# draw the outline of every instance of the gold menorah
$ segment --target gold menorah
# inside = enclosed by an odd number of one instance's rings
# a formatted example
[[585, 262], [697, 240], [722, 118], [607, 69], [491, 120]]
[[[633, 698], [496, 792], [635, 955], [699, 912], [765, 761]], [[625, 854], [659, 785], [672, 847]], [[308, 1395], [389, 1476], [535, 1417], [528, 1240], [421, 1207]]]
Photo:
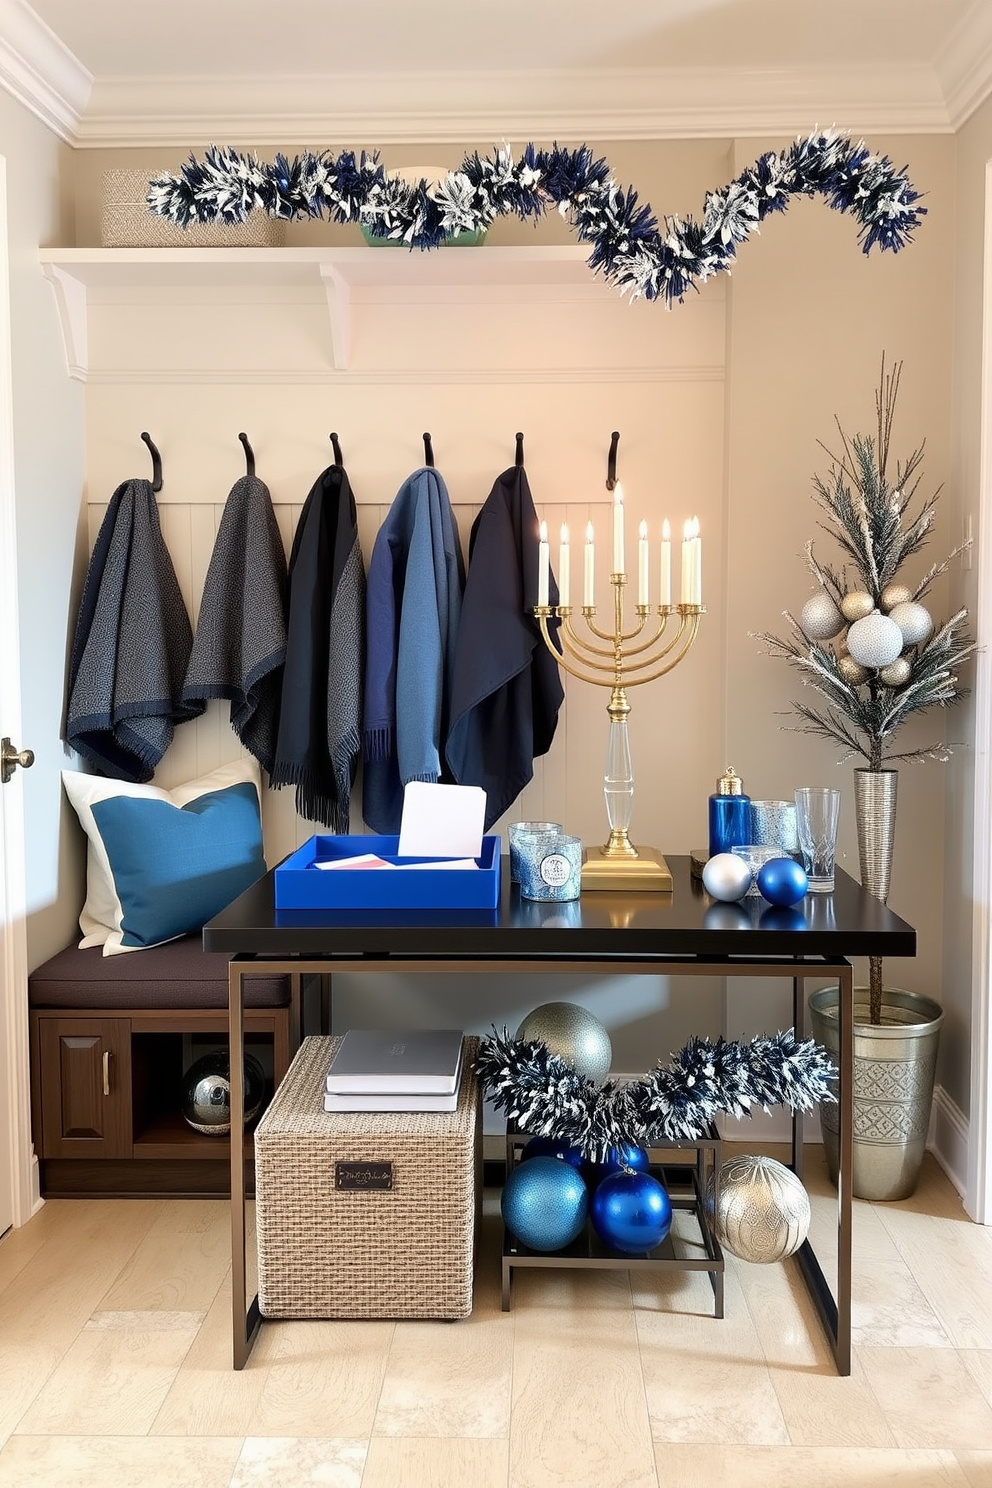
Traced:
[[[624, 592], [627, 582], [624, 562], [623, 495], [620, 483], [608, 478], [607, 487], [614, 490], [614, 535], [611, 583], [613, 594], [613, 627], [606, 631], [596, 623], [592, 524], [587, 528], [582, 613], [590, 638], [579, 634], [572, 622], [573, 609], [569, 601], [569, 545], [567, 527], [562, 528], [558, 578], [560, 604], [548, 604], [549, 555], [545, 523], [541, 525], [538, 604], [533, 608], [544, 642], [562, 667], [577, 679], [611, 689], [607, 710], [610, 722], [604, 781], [604, 795], [610, 834], [605, 846], [584, 850], [581, 883], [583, 890], [672, 891], [672, 877], [662, 854], [656, 848], [635, 847], [630, 840], [634, 784], [628, 725], [631, 708], [627, 689], [652, 682], [674, 669], [684, 659], [695, 640], [704, 608], [701, 602], [701, 546], [696, 519], [686, 523], [683, 539], [680, 603], [671, 603], [670, 524], [663, 524], [661, 598], [656, 605], [648, 602], [649, 576], [646, 523], [639, 524], [636, 623], [625, 629]], [[555, 644], [548, 624], [557, 617], [562, 651]]]

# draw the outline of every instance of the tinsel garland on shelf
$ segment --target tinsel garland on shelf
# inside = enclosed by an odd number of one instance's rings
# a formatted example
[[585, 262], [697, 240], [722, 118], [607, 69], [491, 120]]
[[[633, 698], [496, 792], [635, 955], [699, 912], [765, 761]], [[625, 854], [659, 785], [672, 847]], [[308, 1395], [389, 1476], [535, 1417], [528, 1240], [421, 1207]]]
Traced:
[[660, 1065], [638, 1082], [594, 1084], [541, 1042], [516, 1040], [494, 1029], [492, 1036], [482, 1039], [475, 1066], [493, 1104], [530, 1136], [548, 1136], [578, 1148], [591, 1160], [602, 1161], [609, 1149], [661, 1138], [688, 1143], [704, 1135], [718, 1115], [746, 1116], [754, 1106], [766, 1109], [782, 1103], [794, 1111], [807, 1111], [821, 1102], [836, 1102], [833, 1086], [837, 1071], [826, 1049], [811, 1040], [798, 1041], [793, 1030], [740, 1042], [695, 1037], [689, 1040], [666, 1068]]
[[191, 223], [242, 223], [254, 209], [285, 221], [319, 218], [363, 225], [373, 236], [399, 241], [414, 249], [434, 249], [461, 232], [486, 230], [497, 217], [538, 218], [552, 208], [567, 219], [581, 242], [593, 245], [588, 266], [628, 296], [681, 302], [689, 289], [731, 266], [737, 250], [771, 213], [784, 211], [795, 196], [822, 196], [831, 208], [855, 216], [864, 253], [876, 247], [897, 251], [909, 242], [925, 211], [905, 172], [895, 169], [888, 158], [832, 131], [816, 131], [782, 152], [768, 151], [727, 186], [706, 193], [702, 221], [667, 215], [660, 226], [650, 206], [616, 183], [604, 158], [596, 159], [589, 147], [538, 149], [530, 142], [518, 159], [504, 143], [484, 158], [474, 151], [434, 186], [422, 179], [414, 185], [386, 172], [377, 153], [306, 151], [290, 160], [279, 153], [271, 164], [228, 147], [209, 146], [200, 161], [193, 155], [177, 175], [161, 173], [151, 180], [146, 200], [151, 211], [185, 228]]

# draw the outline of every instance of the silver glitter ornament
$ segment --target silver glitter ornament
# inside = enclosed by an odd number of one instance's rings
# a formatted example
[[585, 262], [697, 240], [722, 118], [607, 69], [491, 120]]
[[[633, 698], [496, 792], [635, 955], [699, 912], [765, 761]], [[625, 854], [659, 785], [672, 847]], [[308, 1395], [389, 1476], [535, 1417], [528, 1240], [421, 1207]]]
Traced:
[[903, 637], [904, 645], [920, 645], [927, 641], [933, 633], [934, 623], [928, 611], [923, 605], [916, 602], [899, 603], [890, 611], [889, 618], [898, 625]]
[[714, 1207], [712, 1185], [708, 1197], [716, 1236], [724, 1248], [740, 1259], [760, 1265], [780, 1261], [795, 1253], [807, 1238], [811, 1217], [809, 1197], [802, 1183], [791, 1170], [776, 1160], [762, 1156], [743, 1155], [728, 1160], [720, 1169], [718, 1198]]
[[875, 670], [881, 669], [895, 661], [903, 649], [903, 634], [895, 620], [876, 611], [852, 624], [847, 634], [847, 645], [850, 656], [860, 665]]
[[826, 591], [821, 589], [806, 601], [800, 613], [800, 625], [805, 634], [812, 640], [824, 640], [834, 638], [844, 627], [844, 618], [831, 597]]
[[841, 603], [841, 611], [845, 619], [849, 622], [855, 622], [871, 614], [875, 606], [871, 595], [865, 591], [853, 591], [844, 596]]
[[524, 1018], [514, 1037], [519, 1041], [538, 1041], [564, 1060], [580, 1075], [600, 1085], [609, 1076], [612, 1059], [612, 1044], [606, 1028], [594, 1015], [581, 1006], [566, 1002], [550, 1002], [534, 1009]]

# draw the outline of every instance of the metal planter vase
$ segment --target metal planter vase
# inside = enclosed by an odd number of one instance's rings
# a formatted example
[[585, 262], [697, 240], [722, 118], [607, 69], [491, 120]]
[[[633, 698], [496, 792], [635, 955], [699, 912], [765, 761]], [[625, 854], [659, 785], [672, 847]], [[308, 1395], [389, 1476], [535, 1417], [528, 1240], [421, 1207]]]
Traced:
[[[854, 1150], [853, 1195], [874, 1201], [892, 1201], [910, 1197], [916, 1186], [927, 1140], [940, 1030], [944, 1014], [939, 1004], [926, 996], [894, 988], [883, 988], [883, 1024], [870, 1024], [868, 988], [854, 987]], [[809, 1001], [813, 1036], [835, 1056], [839, 1057], [838, 989], [830, 988], [813, 994]], [[819, 1110], [830, 1180], [837, 1182], [839, 1161], [838, 1107], [824, 1104]]]

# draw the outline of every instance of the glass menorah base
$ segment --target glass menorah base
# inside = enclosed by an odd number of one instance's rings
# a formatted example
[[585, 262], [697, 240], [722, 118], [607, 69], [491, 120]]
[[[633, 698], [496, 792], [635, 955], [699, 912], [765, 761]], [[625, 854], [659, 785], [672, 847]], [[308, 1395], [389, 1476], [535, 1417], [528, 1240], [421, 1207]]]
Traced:
[[603, 848], [588, 848], [584, 850], [581, 872], [581, 891], [599, 891], [672, 892], [673, 880], [664, 857], [658, 850], [650, 847], [638, 847], [636, 856], [608, 856]]

